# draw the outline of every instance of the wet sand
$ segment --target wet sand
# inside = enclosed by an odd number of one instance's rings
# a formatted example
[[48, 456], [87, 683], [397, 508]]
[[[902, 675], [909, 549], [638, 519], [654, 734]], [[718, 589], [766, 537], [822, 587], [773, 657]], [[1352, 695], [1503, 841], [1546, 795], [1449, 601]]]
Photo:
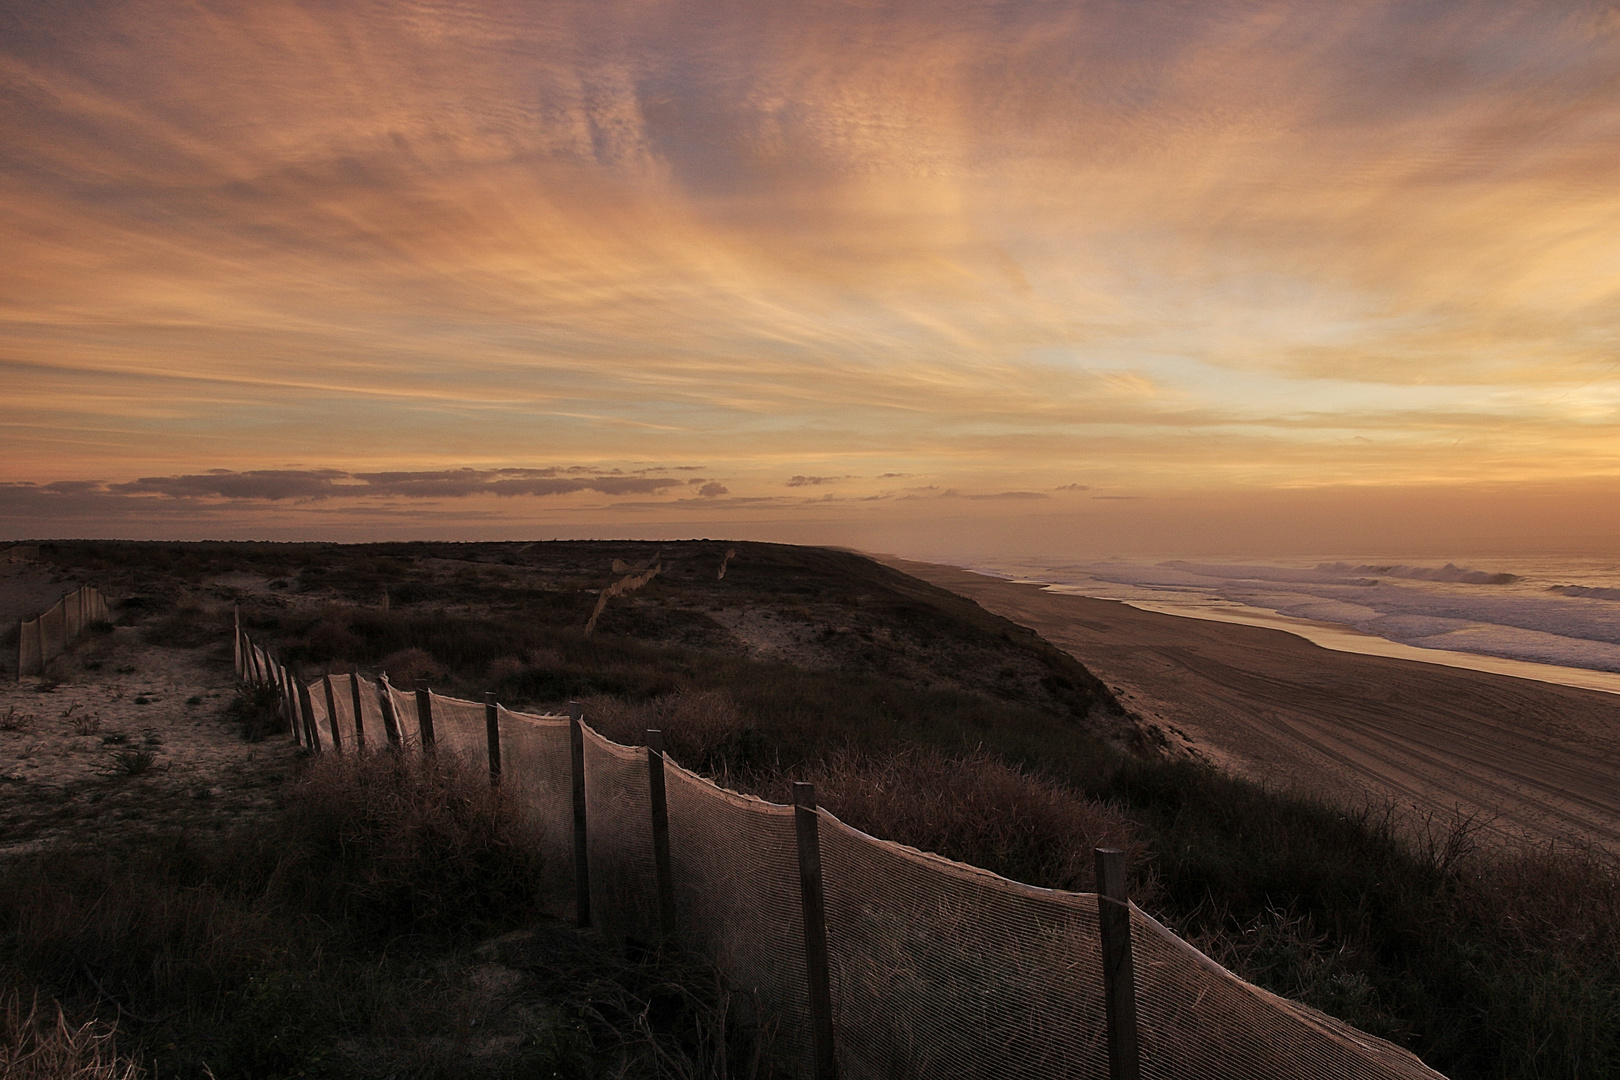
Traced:
[[975, 600], [987, 609], [1035, 630], [1079, 660], [1117, 692], [1125, 705], [1189, 750], [1233, 771], [1285, 788], [1308, 790], [1352, 806], [1389, 801], [1448, 818], [1458, 812], [1491, 820], [1500, 835], [1533, 841], [1594, 841], [1620, 852], [1620, 695], [1423, 663], [1327, 650], [1285, 631], [1143, 611], [1119, 602], [1060, 594], [955, 568], [882, 557], [898, 569]]

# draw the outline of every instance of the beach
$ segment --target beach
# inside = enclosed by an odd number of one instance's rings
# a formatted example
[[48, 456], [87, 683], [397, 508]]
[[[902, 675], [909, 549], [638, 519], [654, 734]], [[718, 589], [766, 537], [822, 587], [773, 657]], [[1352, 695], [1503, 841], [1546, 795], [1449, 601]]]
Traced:
[[1122, 603], [1057, 592], [947, 566], [883, 557], [895, 568], [972, 599], [990, 611], [1033, 629], [1094, 671], [1144, 724], [1160, 729], [1171, 748], [1270, 785], [1319, 795], [1349, 808], [1394, 804], [1418, 821], [1471, 815], [1498, 839], [1534, 843], [1594, 843], [1620, 850], [1620, 695], [1414, 661], [1328, 650], [1287, 631], [1140, 610]]

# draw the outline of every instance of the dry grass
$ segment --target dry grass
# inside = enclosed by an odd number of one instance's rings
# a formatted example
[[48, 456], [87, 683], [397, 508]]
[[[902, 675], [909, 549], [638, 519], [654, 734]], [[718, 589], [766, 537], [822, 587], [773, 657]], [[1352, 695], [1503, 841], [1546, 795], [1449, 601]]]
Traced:
[[762, 1008], [752, 992], [730, 985], [706, 958], [670, 949], [638, 958], [623, 957], [598, 949], [578, 935], [554, 933], [537, 937], [522, 959], [515, 961], [554, 1005], [559, 1021], [538, 1044], [537, 1076], [657, 1077], [661, 1080], [697, 1080], [714, 1077], [755, 1080], [792, 1074], [772, 1052], [780, 1020]]
[[[108, 835], [96, 848], [57, 848], [0, 863], [0, 985], [64, 1002], [71, 1015], [118, 1019], [132, 1033], [129, 1046], [159, 1077], [363, 1075], [365, 1068], [333, 1070], [343, 1039], [393, 1043], [406, 1036], [425, 1044], [444, 1029], [482, 1031], [453, 1006], [465, 996], [453, 978], [426, 981], [420, 973], [485, 932], [507, 929], [532, 915], [539, 860], [524, 822], [482, 775], [471, 775], [454, 760], [410, 759], [384, 753], [312, 760], [278, 814], [211, 842], [185, 833]], [[472, 1075], [461, 1064], [421, 1075]], [[74, 1046], [88, 1047], [89, 1028], [74, 1029]]]
[[14, 990], [0, 993], [0, 1077], [4, 1080], [137, 1080], [143, 1073], [135, 1062], [119, 1054], [116, 1045], [116, 1029], [90, 1020], [78, 1025], [69, 1021], [60, 1006], [54, 1002], [42, 1009], [37, 995], [24, 1004], [23, 996]]
[[380, 669], [388, 673], [393, 684], [398, 687], [409, 688], [418, 680], [438, 680], [446, 674], [445, 667], [434, 660], [431, 654], [420, 648], [409, 648], [394, 652], [383, 658], [379, 665]]
[[[1140, 903], [1151, 903], [1151, 883], [1146, 879], [1147, 854], [1129, 820], [1120, 812], [1056, 783], [1007, 764], [982, 750], [954, 756], [930, 749], [909, 749], [879, 757], [842, 751], [794, 778], [814, 782], [819, 803], [847, 823], [861, 830], [1040, 886], [1075, 891], [1094, 890], [1094, 848], [1111, 847], [1123, 849], [1135, 874], [1135, 894]], [[792, 795], [784, 786], [772, 792], [781, 801]]]
[[631, 701], [619, 697], [600, 695], [585, 698], [582, 702], [589, 724], [606, 737], [626, 745], [642, 745], [646, 729], [658, 729], [663, 733], [667, 752], [672, 759], [689, 767], [700, 768], [714, 759], [749, 726], [731, 695], [723, 690], [684, 689], [644, 701]]
[[239, 684], [235, 696], [227, 708], [227, 715], [240, 725], [242, 736], [246, 741], [257, 742], [270, 735], [287, 733], [289, 729], [286, 718], [279, 705], [279, 697], [274, 687], [268, 684]]
[[512, 924], [533, 912], [540, 867], [537, 837], [505, 793], [452, 755], [405, 755], [386, 752], [324, 756], [313, 761], [289, 803], [277, 841], [283, 845], [276, 877], [307, 908], [344, 921], [356, 932], [395, 936], [404, 933], [442, 934], [449, 926], [464, 934]]
[[[810, 763], [761, 762], [744, 744], [757, 736], [731, 696], [725, 692], [688, 690], [639, 703], [598, 696], [583, 701], [589, 723], [604, 735], [625, 744], [640, 744], [648, 727], [661, 730], [671, 759], [714, 775], [724, 785], [779, 802], [791, 802], [791, 781], [814, 782], [819, 803], [845, 822], [867, 833], [984, 868], [1028, 884], [1088, 892], [1094, 887], [1093, 849], [1112, 846], [1126, 850], [1139, 902], [1150, 902], [1154, 890], [1145, 848], [1125, 814], [1057, 783], [1010, 764], [982, 749], [951, 755], [936, 749], [905, 747], [884, 751], [840, 749]], [[741, 757], [747, 764], [737, 768], [729, 764]]]

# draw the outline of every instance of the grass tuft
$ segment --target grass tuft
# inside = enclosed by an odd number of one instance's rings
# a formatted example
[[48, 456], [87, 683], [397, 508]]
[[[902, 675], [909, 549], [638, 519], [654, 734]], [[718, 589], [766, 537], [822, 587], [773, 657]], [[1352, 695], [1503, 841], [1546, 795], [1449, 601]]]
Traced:
[[135, 1062], [118, 1054], [115, 1029], [92, 1020], [79, 1024], [70, 1023], [60, 1005], [54, 1002], [42, 1009], [37, 995], [25, 1006], [22, 995], [14, 989], [0, 992], [0, 1076], [8, 1080], [137, 1080], [143, 1073]]
[[276, 689], [267, 683], [239, 684], [235, 695], [226, 709], [227, 716], [239, 725], [243, 739], [250, 742], [257, 742], [269, 736], [287, 733], [289, 729]]
[[139, 776], [148, 771], [156, 761], [156, 754], [152, 749], [130, 749], [114, 752], [111, 756], [110, 770], [114, 775]]

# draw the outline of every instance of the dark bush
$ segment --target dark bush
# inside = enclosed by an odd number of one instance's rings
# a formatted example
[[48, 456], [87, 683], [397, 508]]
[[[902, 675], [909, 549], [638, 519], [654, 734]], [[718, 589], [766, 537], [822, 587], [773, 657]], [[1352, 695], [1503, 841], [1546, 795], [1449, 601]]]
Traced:
[[512, 924], [534, 914], [540, 867], [537, 838], [504, 793], [451, 755], [381, 753], [322, 757], [313, 762], [288, 804], [278, 842], [284, 854], [275, 884], [305, 909], [344, 923], [358, 935], [390, 938], [405, 934], [435, 937], [461, 937]]
[[240, 725], [242, 736], [246, 741], [257, 742], [269, 735], [287, 733], [289, 729], [287, 719], [281, 708], [279, 695], [275, 688], [267, 683], [240, 684], [225, 713]]
[[221, 624], [219, 618], [194, 605], [185, 605], [146, 626], [142, 633], [143, 638], [148, 644], [174, 648], [192, 648], [215, 644], [224, 636], [229, 638], [229, 626]]

